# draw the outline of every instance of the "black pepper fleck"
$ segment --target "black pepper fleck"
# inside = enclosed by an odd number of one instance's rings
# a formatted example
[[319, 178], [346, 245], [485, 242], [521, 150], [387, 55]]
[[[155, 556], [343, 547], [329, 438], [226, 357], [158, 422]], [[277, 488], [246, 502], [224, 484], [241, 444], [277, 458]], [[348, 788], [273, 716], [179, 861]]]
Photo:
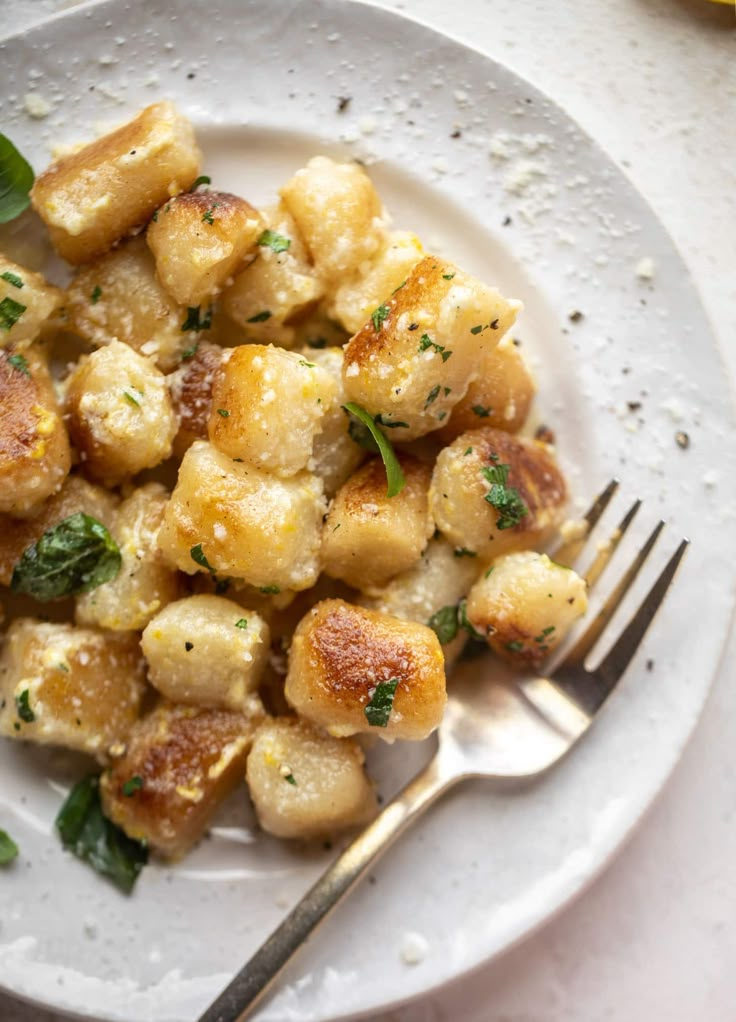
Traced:
[[413, 323], [409, 325], [408, 330], [411, 331], [418, 329], [419, 325], [418, 323]]
[[654, 667], [655, 661], [652, 659], [648, 659], [646, 662], [646, 670], [648, 671], [652, 671]]
[[457, 128], [450, 134], [450, 138], [455, 139], [457, 139], [461, 137], [462, 133], [460, 129], [458, 128]]
[[512, 224], [512, 218], [510, 215], [506, 215], [503, 220], [502, 222], [502, 226], [508, 226]]
[[571, 322], [575, 323], [581, 321], [584, 317], [584, 313], [580, 310], [576, 309], [569, 313], [568, 318]]
[[642, 405], [641, 401], [628, 401], [627, 406], [630, 412], [635, 412], [641, 409]]
[[342, 96], [338, 98], [337, 112], [341, 113], [345, 112], [348, 108], [353, 98], [349, 96]]
[[193, 648], [193, 643], [189, 641], [185, 641], [185, 650], [188, 652], [192, 650]]
[[187, 75], [187, 79], [191, 80], [195, 78], [196, 76], [194, 72], [189, 72]]

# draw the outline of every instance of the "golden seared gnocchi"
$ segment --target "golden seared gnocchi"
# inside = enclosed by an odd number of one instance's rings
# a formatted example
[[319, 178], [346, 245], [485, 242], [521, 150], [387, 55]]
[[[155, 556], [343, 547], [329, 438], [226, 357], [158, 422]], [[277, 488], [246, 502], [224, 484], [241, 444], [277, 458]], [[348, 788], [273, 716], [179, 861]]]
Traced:
[[143, 632], [141, 646], [148, 665], [150, 682], [172, 702], [219, 708], [242, 712], [247, 709], [250, 696], [258, 686], [269, 652], [270, 634], [267, 622], [252, 610], [246, 611], [237, 603], [218, 595], [193, 595], [169, 604], [151, 620]]
[[350, 430], [350, 420], [343, 407], [346, 401], [342, 380], [343, 349], [338, 347], [326, 347], [318, 349], [302, 348], [302, 357], [328, 372], [333, 378], [337, 387], [335, 402], [322, 415], [320, 431], [314, 437], [310, 467], [322, 480], [326, 497], [331, 498], [366, 457], [366, 450], [352, 438]]
[[319, 572], [319, 553], [322, 519], [326, 506], [320, 481], [310, 473], [303, 472], [285, 479], [235, 461], [208, 443], [197, 441], [189, 448], [179, 468], [178, 482], [167, 507], [158, 542], [169, 563], [190, 574], [200, 571], [243, 579], [253, 585], [271, 591], [308, 588], [316, 582]]
[[122, 559], [120, 570], [115, 577], [94, 589], [77, 597], [76, 606], [76, 619], [79, 624], [96, 626], [115, 631], [141, 631], [159, 611], [178, 597], [180, 585], [176, 572], [164, 561], [157, 544], [157, 537], [169, 496], [160, 484], [150, 483], [136, 489], [115, 511], [110, 526], [110, 530], [118, 546]]
[[371, 260], [360, 265], [352, 276], [337, 287], [329, 307], [330, 315], [341, 323], [350, 334], [357, 333], [387, 296], [392, 294], [402, 285], [415, 265], [422, 259], [424, 252], [420, 241], [413, 233], [404, 231], [395, 231], [388, 234], [382, 247]]
[[27, 269], [10, 260], [0, 251], [0, 348], [34, 340], [38, 335], [43, 325], [61, 305], [64, 294], [60, 289], [48, 283], [41, 274]]
[[368, 175], [356, 164], [336, 162], [324, 156], [317, 156], [312, 159], [283, 186], [280, 193], [286, 207], [299, 229], [319, 275], [326, 281], [332, 281], [350, 274], [382, 248], [386, 233], [382, 203]]
[[548, 540], [561, 521], [567, 498], [565, 482], [550, 447], [542, 442], [526, 440], [492, 428], [486, 428], [465, 432], [440, 452], [434, 469], [430, 491], [430, 508], [437, 528], [459, 550], [464, 550], [484, 563], [503, 553], [535, 546]]
[[[0, 733], [91, 753], [108, 769], [74, 787], [59, 817], [63, 843], [129, 891], [146, 855], [137, 841], [168, 858], [180, 856], [203, 835], [217, 806], [232, 789], [246, 782], [262, 829], [282, 838], [311, 838], [362, 823], [378, 811], [357, 734], [418, 741], [439, 727], [446, 703], [446, 676], [471, 636], [529, 672], [561, 639], [586, 607], [585, 581], [537, 551], [558, 527], [568, 494], [552, 448], [514, 435], [526, 422], [536, 388], [532, 375], [510, 332], [522, 304], [425, 249], [410, 230], [395, 230], [365, 169], [318, 154], [292, 176], [262, 211], [232, 192], [208, 190], [191, 124], [166, 101], [144, 109], [131, 122], [56, 162], [37, 178], [31, 197], [59, 254], [76, 268], [65, 291], [0, 254], [0, 582], [14, 593], [0, 664]], [[100, 804], [108, 820], [92, 855], [69, 836], [86, 797], [98, 829]]]
[[201, 157], [190, 122], [169, 102], [160, 102], [147, 107], [130, 122], [58, 160], [37, 178], [31, 192], [33, 207], [48, 227], [51, 239], [59, 255], [73, 265], [87, 263], [108, 251], [119, 240], [146, 222], [165, 201], [190, 187], [198, 175]]
[[500, 342], [497, 347], [483, 354], [479, 375], [471, 382], [465, 395], [453, 409], [445, 425], [437, 431], [436, 438], [443, 444], [449, 444], [462, 433], [482, 427], [492, 427], [511, 433], [517, 433], [527, 420], [536, 390], [536, 386], [530, 370], [521, 350], [508, 334]]
[[222, 293], [222, 307], [227, 316], [253, 341], [271, 342], [287, 348], [293, 347], [297, 333], [297, 325], [307, 317], [325, 293], [324, 285], [318, 277], [296, 223], [282, 204], [264, 212], [265, 228], [258, 238], [255, 254]]
[[392, 497], [387, 496], [386, 472], [382, 460], [374, 457], [354, 473], [337, 492], [326, 518], [322, 543], [322, 558], [326, 574], [344, 581], [355, 588], [368, 591], [386, 584], [392, 577], [412, 567], [418, 560], [434, 530], [429, 511], [428, 492], [431, 476], [431, 467], [408, 454], [402, 454], [398, 460], [406, 482], [400, 493]]
[[247, 782], [261, 828], [276, 836], [287, 838], [310, 838], [328, 835], [366, 821], [377, 812], [376, 796], [363, 768], [364, 755], [357, 742], [348, 738], [335, 738], [311, 724], [296, 717], [282, 717], [265, 721], [257, 730], [247, 763]]
[[500, 293], [436, 256], [427, 255], [414, 267], [401, 285], [380, 304], [346, 346], [343, 374], [347, 398], [392, 425], [392, 439], [399, 442], [413, 439], [440, 428], [480, 370], [480, 363], [486, 351], [494, 348], [503, 334], [513, 325], [521, 303], [503, 298]]
[[13, 622], [8, 630], [0, 662], [0, 733], [12, 738], [59, 746], [88, 753], [104, 761], [113, 745], [125, 740], [138, 715], [145, 687], [144, 665], [135, 633], [108, 633], [95, 629], [79, 628], [63, 623], [48, 623], [23, 617]]
[[0, 584], [10, 586], [14, 568], [25, 550], [37, 542], [46, 531], [59, 524], [63, 519], [80, 512], [90, 515], [108, 528], [112, 527], [115, 510], [120, 500], [114, 493], [79, 476], [72, 474], [65, 479], [60, 490], [45, 501], [33, 515], [25, 518], [16, 518], [9, 515], [0, 515]]
[[22, 517], [39, 508], [45, 500], [60, 489], [71, 468], [71, 456], [68, 435], [59, 410], [44, 351], [38, 344], [19, 350], [14, 347], [0, 350], [0, 512]]
[[336, 738], [360, 733], [372, 733], [390, 741], [394, 739], [422, 740], [439, 725], [446, 701], [444, 659], [437, 635], [426, 626], [355, 606], [339, 599], [328, 599], [318, 604], [306, 614], [296, 629], [290, 649], [285, 694], [290, 705], [302, 716], [323, 728]]
[[119, 341], [112, 341], [107, 345], [82, 358], [67, 382], [66, 403], [70, 435], [86, 470], [97, 479], [112, 485], [147, 468], [154, 467], [170, 455], [177, 425], [165, 378], [152, 362]]
[[188, 312], [173, 300], [157, 279], [154, 259], [141, 235], [123, 243], [93, 263], [80, 269], [66, 291], [65, 308], [69, 328], [91, 346], [97, 348], [114, 341], [125, 343], [139, 353], [153, 359], [160, 370], [168, 372], [177, 366], [183, 353], [192, 345], [192, 334], [183, 330]]
[[144, 841], [166, 858], [179, 858], [202, 836], [215, 809], [243, 778], [247, 758], [255, 730], [264, 716], [257, 708], [249, 715], [222, 710], [173, 705], [163, 701], [149, 714], [136, 723], [128, 735], [125, 745], [101, 778], [100, 787], [104, 812], [132, 838]]
[[200, 339], [184, 352], [179, 368], [168, 377], [169, 389], [178, 425], [178, 429], [173, 446], [175, 456], [180, 459], [195, 440], [208, 440], [208, 425], [212, 403], [212, 393], [215, 379], [221, 367], [224, 352], [220, 346]]
[[587, 610], [587, 587], [585, 581], [571, 569], [553, 561], [547, 556], [529, 550], [500, 556], [471, 588], [467, 601], [467, 617], [477, 632], [486, 637], [491, 648], [502, 657], [518, 665], [537, 665], [563, 640], [571, 627]]
[[335, 404], [338, 387], [332, 375], [315, 363], [298, 354], [275, 347], [252, 344], [235, 348], [225, 354], [221, 370], [214, 378], [208, 430], [210, 441], [223, 453], [280, 476], [291, 476], [306, 468], [312, 456], [314, 440], [320, 430], [323, 417]]
[[176, 302], [187, 307], [198, 306], [217, 295], [225, 283], [240, 266], [262, 232], [264, 224], [260, 214], [246, 201], [230, 193], [218, 191], [195, 191], [182, 193], [166, 202], [153, 216], [147, 232], [147, 242], [154, 256], [159, 280]]

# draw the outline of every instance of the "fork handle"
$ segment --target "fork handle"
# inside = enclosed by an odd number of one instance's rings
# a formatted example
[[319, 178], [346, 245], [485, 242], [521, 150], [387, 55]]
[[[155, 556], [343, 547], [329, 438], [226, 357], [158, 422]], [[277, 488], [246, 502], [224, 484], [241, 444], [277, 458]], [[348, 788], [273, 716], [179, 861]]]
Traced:
[[410, 823], [458, 778], [441, 774], [436, 756], [382, 811], [343, 851], [200, 1018], [198, 1022], [241, 1022], [250, 1017], [284, 967], [321, 922]]

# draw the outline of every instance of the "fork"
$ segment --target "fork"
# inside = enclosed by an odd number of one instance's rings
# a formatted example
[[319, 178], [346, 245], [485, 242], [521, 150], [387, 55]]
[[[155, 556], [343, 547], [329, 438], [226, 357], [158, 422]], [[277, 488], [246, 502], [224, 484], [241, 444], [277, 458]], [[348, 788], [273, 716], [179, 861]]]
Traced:
[[[433, 759], [382, 811], [379, 815], [350, 843], [200, 1018], [198, 1022], [243, 1022], [255, 1010], [285, 966], [319, 924], [408, 825], [449, 788], [466, 778], [529, 778], [544, 772], [560, 760], [587, 730], [622, 677], [665, 596], [689, 543], [683, 538], [625, 628], [596, 668], [588, 670], [584, 663], [644, 565], [665, 524], [659, 521], [581, 636], [546, 677], [522, 677], [513, 684], [479, 685], [471, 670], [451, 685], [445, 714], [439, 730], [439, 747]], [[580, 536], [560, 545], [552, 555], [555, 561], [569, 566], [576, 561], [619, 486], [613, 479], [595, 499], [584, 517]], [[637, 499], [597, 553], [585, 574], [589, 588], [596, 584], [640, 508], [642, 502]]]

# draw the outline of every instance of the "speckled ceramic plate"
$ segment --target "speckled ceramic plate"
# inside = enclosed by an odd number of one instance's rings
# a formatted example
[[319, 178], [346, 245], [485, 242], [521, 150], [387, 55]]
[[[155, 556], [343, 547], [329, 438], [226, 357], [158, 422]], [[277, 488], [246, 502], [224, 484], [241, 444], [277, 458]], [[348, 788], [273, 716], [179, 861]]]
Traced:
[[[0, 124], [40, 169], [47, 163], [51, 143], [84, 139], [158, 98], [171, 97], [196, 123], [213, 180], [260, 204], [311, 154], [325, 152], [364, 159], [399, 225], [415, 228], [427, 242], [527, 304], [517, 333], [538, 365], [540, 417], [553, 427], [576, 494], [591, 494], [616, 473], [630, 496], [644, 496], [651, 519], [663, 515], [673, 524], [661, 557], [686, 533], [694, 543], [671, 597], [606, 713], [575, 754], [540, 782], [510, 791], [474, 783], [448, 797], [395, 849], [295, 962], [280, 990], [259, 1016], [263, 1021], [328, 1020], [393, 1004], [456, 977], [522, 938], [582, 889], [630, 832], [671, 771], [698, 716], [716, 666], [731, 611], [733, 570], [722, 552], [734, 548], [736, 492], [734, 425], [724, 370], [684, 265], [658, 221], [615, 166], [550, 99], [480, 53], [388, 12], [338, 0], [213, 0], [205, 5], [187, 0], [114, 1], [79, 9], [0, 45]], [[244, 793], [227, 806], [210, 838], [177, 867], [149, 867], [129, 900], [61, 851], [51, 824], [75, 768], [65, 757], [5, 743], [0, 749], [0, 820], [23, 850], [15, 867], [0, 874], [0, 984], [18, 995], [86, 1016], [128, 1022], [180, 1022], [195, 1018], [328, 862], [330, 852], [283, 845], [256, 832]], [[429, 749], [396, 745], [373, 758], [372, 769], [387, 796], [426, 759]], [[410, 933], [423, 937], [424, 960], [408, 966], [400, 954]], [[676, 444], [677, 431], [690, 435], [687, 450]]]

